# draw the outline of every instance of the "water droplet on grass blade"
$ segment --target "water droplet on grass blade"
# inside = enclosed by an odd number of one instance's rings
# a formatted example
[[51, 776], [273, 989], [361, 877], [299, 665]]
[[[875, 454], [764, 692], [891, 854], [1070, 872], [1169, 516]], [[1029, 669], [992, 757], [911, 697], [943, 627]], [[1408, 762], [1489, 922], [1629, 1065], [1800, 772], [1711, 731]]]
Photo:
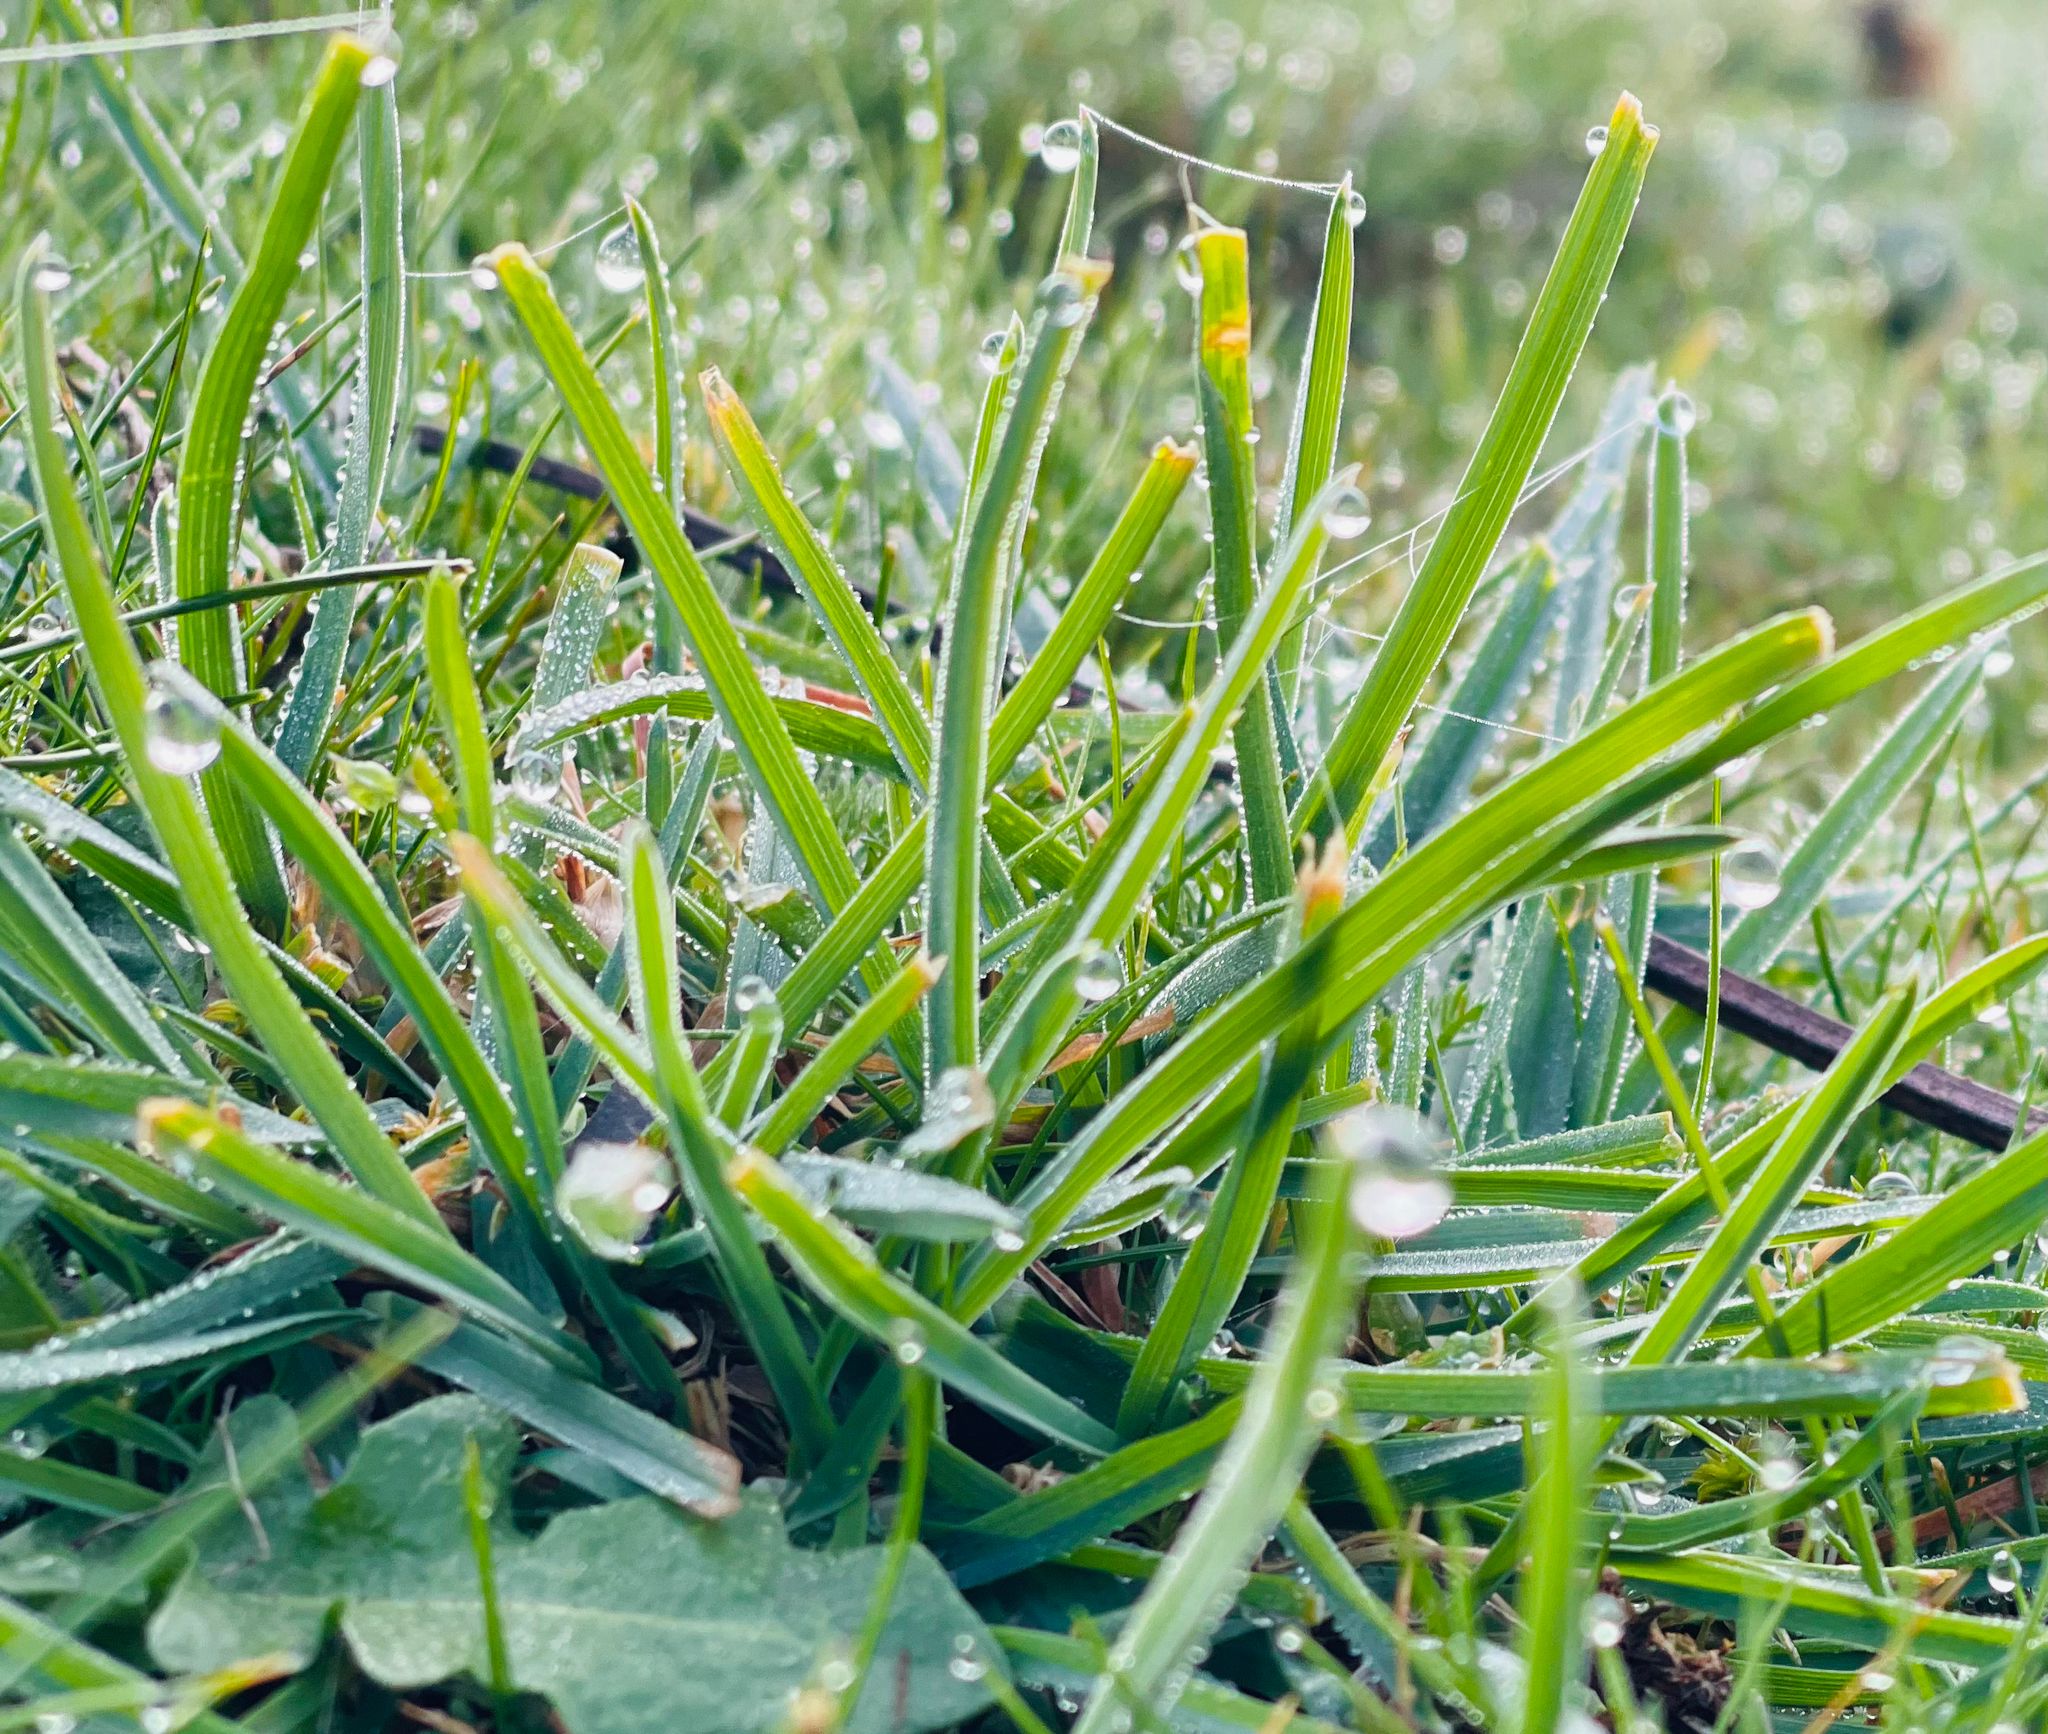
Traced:
[[1682, 438], [1691, 433], [1697, 421], [1697, 409], [1689, 395], [1674, 388], [1665, 392], [1658, 400], [1656, 408], [1656, 424], [1659, 432], [1665, 435]]
[[1337, 540], [1355, 539], [1369, 528], [1372, 521], [1370, 506], [1362, 490], [1346, 486], [1338, 492], [1324, 509], [1321, 518], [1322, 527], [1329, 536]]
[[1951, 1388], [1969, 1384], [1990, 1374], [2002, 1359], [2000, 1351], [1984, 1339], [1967, 1335], [1943, 1337], [1926, 1366], [1930, 1382], [1938, 1387]]
[[398, 69], [396, 60], [389, 54], [379, 53], [370, 58], [364, 65], [360, 74], [360, 85], [366, 89], [380, 88], [391, 83], [395, 77]]
[[1620, 1643], [1626, 1626], [1627, 1609], [1619, 1599], [1609, 1594], [1600, 1593], [1590, 1597], [1585, 1606], [1584, 1623], [1585, 1635], [1593, 1646], [1600, 1649], [1612, 1649]]
[[1345, 217], [1348, 226], [1354, 229], [1362, 224], [1367, 214], [1367, 203], [1363, 194], [1354, 187], [1346, 193]]
[[481, 292], [494, 292], [500, 287], [500, 280], [494, 265], [486, 255], [478, 255], [471, 263], [469, 277], [472, 287]]
[[1885, 1170], [1871, 1176], [1864, 1186], [1865, 1198], [1899, 1198], [1917, 1195], [1918, 1188], [1910, 1177], [1898, 1171]]
[[1585, 136], [1585, 146], [1588, 156], [1597, 158], [1605, 148], [1609, 135], [1609, 128], [1605, 125], [1596, 125], [1588, 130]]
[[1986, 1566], [1986, 1582], [1994, 1592], [2001, 1595], [2011, 1595], [2020, 1583], [2020, 1569], [2014, 1554], [2008, 1548], [1998, 1548]]
[[71, 266], [61, 259], [52, 257], [43, 259], [34, 268], [31, 279], [34, 288], [46, 294], [55, 294], [69, 287], [73, 277]]
[[1063, 175], [1074, 172], [1079, 164], [1084, 140], [1079, 122], [1072, 118], [1063, 118], [1047, 126], [1040, 138], [1038, 155], [1041, 163], [1049, 173]]
[[738, 1016], [745, 1017], [774, 1003], [774, 991], [760, 976], [750, 975], [741, 980], [733, 990], [730, 1001], [731, 1010]]
[[162, 773], [181, 777], [195, 774], [212, 764], [221, 751], [219, 722], [191, 696], [152, 677], [144, 703], [145, 752], [151, 765]]
[[1422, 1233], [1442, 1219], [1453, 1201], [1449, 1186], [1434, 1166], [1425, 1129], [1410, 1116], [1381, 1108], [1371, 1108], [1343, 1116], [1330, 1124], [1325, 1138], [1334, 1152], [1352, 1165], [1347, 1198], [1353, 1218], [1366, 1232], [1399, 1241]]
[[1082, 961], [1077, 969], [1074, 980], [1075, 990], [1084, 1001], [1098, 1003], [1114, 995], [1123, 985], [1122, 975], [1114, 955], [1106, 950], [1098, 952]]
[[983, 369], [992, 375], [1000, 371], [1009, 348], [1009, 337], [1007, 331], [995, 330], [985, 335], [978, 348], [978, 359]]
[[588, 1248], [602, 1258], [631, 1261], [639, 1256], [638, 1242], [674, 1186], [668, 1158], [647, 1144], [589, 1141], [578, 1146], [556, 1190], [557, 1209]]
[[918, 105], [907, 112], [905, 118], [906, 135], [915, 143], [929, 143], [937, 138], [939, 130], [939, 120], [934, 110], [928, 106]]
[[1184, 291], [1193, 296], [1199, 296], [1202, 286], [1202, 275], [1197, 250], [1197, 237], [1190, 233], [1176, 246], [1173, 257], [1173, 268], [1176, 281]]
[[600, 242], [595, 254], [594, 269], [599, 285], [614, 293], [631, 293], [641, 288], [645, 281], [645, 269], [637, 233], [630, 222], [611, 229]]

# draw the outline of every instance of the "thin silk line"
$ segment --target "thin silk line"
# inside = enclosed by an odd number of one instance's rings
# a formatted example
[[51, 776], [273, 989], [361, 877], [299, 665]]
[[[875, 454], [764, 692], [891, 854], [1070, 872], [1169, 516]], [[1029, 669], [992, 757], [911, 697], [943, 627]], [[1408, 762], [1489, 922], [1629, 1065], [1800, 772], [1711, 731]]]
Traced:
[[1079, 111], [1094, 120], [1099, 127], [1105, 128], [1145, 148], [1184, 165], [1235, 179], [1287, 190], [1332, 195], [1341, 190], [1342, 182], [1311, 182], [1267, 175], [1201, 157], [1178, 149], [1137, 131], [1084, 103]]
[[[536, 250], [536, 257], [543, 260], [551, 258], [562, 249], [599, 231], [608, 228], [627, 214], [627, 208], [622, 205], [608, 211], [567, 235]], [[472, 267], [459, 270], [435, 272], [408, 271], [405, 276], [411, 281], [466, 280], [472, 276]]]
[[34, 43], [0, 51], [0, 67], [54, 62], [165, 49], [208, 45], [349, 27], [379, 14], [361, 7], [349, 11], [292, 19], [256, 21], [235, 25], [208, 26], [129, 36], [83, 38], [75, 41]]

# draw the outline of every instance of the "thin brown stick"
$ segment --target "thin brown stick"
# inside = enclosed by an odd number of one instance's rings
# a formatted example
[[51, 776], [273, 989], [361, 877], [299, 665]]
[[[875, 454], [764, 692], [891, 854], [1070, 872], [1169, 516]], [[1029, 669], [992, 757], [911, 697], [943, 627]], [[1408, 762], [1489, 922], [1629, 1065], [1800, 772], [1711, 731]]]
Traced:
[[[1813, 1069], [1825, 1069], [1853, 1035], [1849, 1025], [1814, 1011], [1789, 996], [1758, 981], [1724, 968], [1721, 973], [1719, 1019], [1723, 1028], [1748, 1037]], [[1930, 1063], [1914, 1066], [1882, 1099], [1886, 1104], [1924, 1124], [1992, 1151], [2006, 1150], [2020, 1126], [2021, 1104], [2014, 1098]], [[1645, 985], [1701, 1014], [1706, 1010], [1709, 962], [1703, 954], [1660, 935], [1653, 935], [1644, 973]], [[2048, 1109], [2032, 1108], [2026, 1114], [2026, 1132], [2048, 1128]]]

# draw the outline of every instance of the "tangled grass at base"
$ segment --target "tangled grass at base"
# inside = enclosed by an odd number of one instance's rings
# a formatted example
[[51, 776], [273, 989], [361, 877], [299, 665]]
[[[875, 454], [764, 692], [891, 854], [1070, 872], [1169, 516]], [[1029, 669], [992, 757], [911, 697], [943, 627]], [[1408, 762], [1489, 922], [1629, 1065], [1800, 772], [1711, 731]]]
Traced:
[[[829, 427], [761, 416], [703, 341], [687, 218], [630, 193], [590, 236], [595, 299], [565, 249], [496, 244], [454, 275], [421, 264], [454, 207], [408, 191], [409, 103], [434, 103], [436, 57], [343, 35], [326, 42], [251, 191], [192, 169], [152, 80], [108, 55], [79, 58], [119, 246], [90, 262], [26, 240], [7, 307], [0, 937], [0, 1727], [149, 1729], [1010, 1730], [2033, 1728], [2048, 1718], [2038, 1451], [2048, 1431], [2048, 1132], [2036, 1132], [2030, 788], [1989, 800], [1985, 681], [2048, 592], [2048, 557], [2009, 560], [1841, 642], [1819, 609], [1778, 612], [1713, 641], [1688, 614], [1691, 402], [1646, 365], [1621, 368], [1569, 453], [1552, 438], [1652, 173], [1657, 132], [1627, 95], [1596, 132], [1512, 361], [1440, 512], [1375, 548], [1373, 474], [1344, 455], [1360, 207], [1349, 178], [1311, 185], [1321, 251], [1302, 306], [1267, 297], [1247, 230], [1190, 204], [1174, 310], [1098, 331], [1119, 290], [1101, 117], [1086, 108], [1038, 141], [1059, 199], [952, 416], [877, 335], [784, 362], [856, 374], [865, 471]], [[1840, 1051], [1813, 1073], [1642, 986], [1653, 931], [1840, 1015]], [[1938, 1136], [1881, 1100], [1930, 1060], [2013, 1090], [2013, 1140], [1990, 1152]], [[1186, 381], [1197, 439], [1159, 438], [1092, 413], [1156, 367]], [[467, 350], [420, 438], [411, 370], [451, 317]], [[1142, 573], [1198, 569], [1163, 628], [1131, 604]], [[47, 0], [52, 42], [98, 34], [77, 0]], [[946, 267], [913, 224], [905, 262]]]

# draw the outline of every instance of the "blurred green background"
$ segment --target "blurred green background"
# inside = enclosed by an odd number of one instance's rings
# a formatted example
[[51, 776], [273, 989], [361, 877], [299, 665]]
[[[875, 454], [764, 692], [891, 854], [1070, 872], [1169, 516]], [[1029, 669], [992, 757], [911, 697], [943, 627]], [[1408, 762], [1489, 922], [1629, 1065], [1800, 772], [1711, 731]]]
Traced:
[[[593, 257], [621, 184], [642, 194], [666, 235], [693, 363], [721, 365], [746, 395], [853, 564], [931, 559], [944, 542], [926, 507], [930, 457], [875, 408], [876, 368], [897, 369], [956, 442], [968, 439], [981, 380], [976, 349], [1048, 262], [1067, 183], [1034, 158], [1038, 130], [1083, 102], [1182, 151], [1268, 174], [1325, 182], [1350, 171], [1366, 195], [1344, 455], [1364, 461], [1380, 535], [1414, 523], [1451, 496], [1586, 165], [1585, 135], [1629, 88], [1663, 132], [1637, 223], [1548, 459], [1584, 442], [1615, 370], [1648, 359], [1695, 397], [1693, 610], [1700, 641], [1777, 606], [1820, 600], [1854, 626], [2038, 546], [2044, 539], [2044, 205], [2048, 205], [2048, 15], [2037, 0], [1924, 5], [1802, 0], [1683, 6], [1640, 0], [1428, 0], [1354, 6], [1281, 0], [1024, 0], [1024, 4], [812, 5], [783, 0], [487, 0], [479, 5], [399, 4], [411, 233], [420, 282], [415, 390], [422, 415], [439, 414], [465, 360], [481, 369], [471, 411], [504, 433], [545, 409], [511, 326], [462, 275], [470, 254], [512, 235], [538, 244], [589, 229], [554, 256], [560, 283], [592, 332], [625, 310], [597, 281]], [[1192, 171], [1114, 134], [1105, 141], [1096, 246], [1118, 270], [1047, 471], [1034, 562], [1049, 576], [1116, 505], [1152, 439], [1192, 428], [1188, 305], [1170, 272], [1185, 192], [1253, 233], [1257, 369], [1276, 477], [1324, 220], [1320, 197]], [[99, 338], [119, 353], [166, 315], [189, 263], [142, 209], [73, 68], [25, 70], [6, 207], [16, 245], [54, 210], [79, 263], [102, 262]], [[311, 44], [285, 39], [138, 57], [132, 75], [159, 98], [236, 223], [251, 226]], [[1194, 525], [1134, 596], [1133, 613], [1182, 614], [1203, 558]], [[135, 30], [269, 15], [248, 9], [138, 6], [113, 20]], [[1393, 572], [1351, 601], [1366, 622], [1396, 593]], [[1999, 706], [2005, 756], [2028, 729], [2029, 705]], [[730, 505], [700, 453], [701, 504]], [[612, 364], [629, 392], [641, 344]], [[18, 42], [35, 0], [10, 0]], [[335, 229], [346, 242], [349, 196], [337, 189]]]

